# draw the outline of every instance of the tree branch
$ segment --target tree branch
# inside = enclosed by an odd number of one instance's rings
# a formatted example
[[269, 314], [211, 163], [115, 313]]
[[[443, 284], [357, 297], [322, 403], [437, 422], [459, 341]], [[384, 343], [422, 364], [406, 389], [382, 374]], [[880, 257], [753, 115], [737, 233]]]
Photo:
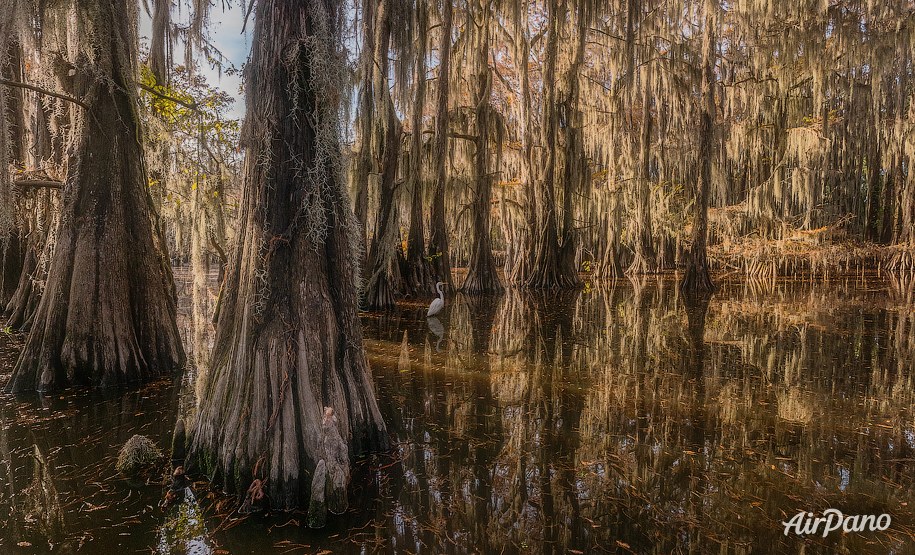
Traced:
[[199, 111], [196, 103], [190, 103], [169, 95], [160, 92], [151, 87], [141, 83], [137, 83], [139, 87], [144, 90], [163, 99], [170, 101], [185, 107], [195, 112], [199, 113]]
[[50, 180], [32, 179], [20, 179], [22, 180], [13, 181], [13, 185], [18, 187], [45, 188], [63, 189], [64, 182]]
[[55, 92], [33, 85], [25, 83], [8, 80], [9, 79], [0, 78], [0, 85], [26, 89], [45, 95], [55, 97], [78, 105], [85, 109], [88, 109], [88, 105], [76, 98], [70, 96]]

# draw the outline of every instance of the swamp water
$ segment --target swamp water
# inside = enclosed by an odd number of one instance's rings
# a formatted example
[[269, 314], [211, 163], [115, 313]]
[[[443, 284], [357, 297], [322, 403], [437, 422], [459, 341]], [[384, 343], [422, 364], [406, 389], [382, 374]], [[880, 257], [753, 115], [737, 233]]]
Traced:
[[[672, 281], [659, 279], [634, 284], [626, 280], [560, 296], [511, 292], [499, 298], [450, 297], [444, 314], [427, 321], [421, 308], [363, 316], [366, 349], [395, 450], [361, 462], [354, 476], [350, 511], [318, 532], [304, 528], [304, 514], [241, 517], [196, 489], [200, 503], [159, 509], [165, 486], [127, 483], [114, 469], [118, 448], [135, 433], [145, 434], [167, 450], [177, 416], [193, 418], [198, 379], [190, 372], [179, 384], [159, 383], [120, 393], [73, 392], [44, 398], [1, 396], [0, 414], [0, 553], [70, 552], [101, 553], [587, 553], [607, 551], [625, 553], [915, 553], [915, 306], [911, 286], [879, 281], [724, 283], [709, 303], [684, 303]], [[811, 537], [785, 536], [782, 523], [802, 510], [820, 514], [831, 507], [848, 515], [891, 514], [890, 529]], [[6, 381], [20, 338], [0, 334], [0, 382]]]

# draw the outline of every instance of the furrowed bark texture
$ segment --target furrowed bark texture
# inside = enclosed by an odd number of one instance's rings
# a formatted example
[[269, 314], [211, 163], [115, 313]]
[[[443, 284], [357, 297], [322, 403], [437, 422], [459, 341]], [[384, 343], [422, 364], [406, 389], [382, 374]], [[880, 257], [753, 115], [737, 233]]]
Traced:
[[93, 27], [91, 47], [86, 54], [95, 73], [87, 77], [86, 110], [64, 193], [56, 248], [50, 263], [47, 286], [38, 307], [27, 341], [6, 389], [13, 392], [58, 390], [73, 385], [111, 386], [147, 381], [182, 368], [185, 358], [176, 323], [176, 299], [174, 286], [152, 202], [149, 196], [136, 105], [133, 62], [136, 58], [134, 13], [126, 0], [97, 0], [78, 4]]
[[[243, 140], [246, 150], [245, 182], [238, 240], [228, 275], [208, 381], [186, 461], [190, 471], [200, 471], [232, 493], [244, 494], [244, 508], [264, 506], [282, 510], [315, 506], [311, 524], [320, 525], [322, 511], [340, 512], [346, 508], [345, 489], [351, 456], [388, 446], [386, 429], [378, 408], [364, 350], [358, 311], [356, 246], [363, 240], [341, 178], [337, 116], [339, 84], [332, 71], [340, 66], [336, 8], [330, 0], [263, 0], [256, 5], [253, 47], [246, 81], [248, 104]], [[326, 477], [324, 491], [311, 488], [315, 471], [323, 460]], [[345, 442], [341, 454], [338, 436]]]

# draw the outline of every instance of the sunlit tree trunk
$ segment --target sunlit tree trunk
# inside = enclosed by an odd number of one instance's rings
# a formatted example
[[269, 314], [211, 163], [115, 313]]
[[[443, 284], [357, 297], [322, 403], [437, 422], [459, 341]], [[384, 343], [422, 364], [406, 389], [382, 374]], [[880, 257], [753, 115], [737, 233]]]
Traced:
[[520, 126], [522, 154], [520, 178], [524, 196], [524, 211], [527, 227], [520, 231], [519, 243], [513, 247], [514, 260], [507, 261], [508, 282], [523, 285], [529, 279], [536, 251], [534, 243], [538, 228], [538, 212], [537, 184], [534, 172], [533, 153], [534, 137], [531, 96], [530, 63], [530, 32], [528, 23], [530, 18], [530, 0], [521, 0], [514, 5], [513, 24], [515, 34], [514, 47], [514, 57], [519, 75], [520, 97]]
[[403, 281], [400, 269], [402, 253], [397, 215], [397, 204], [395, 196], [398, 188], [397, 175], [400, 159], [402, 127], [395, 114], [393, 105], [388, 97], [387, 106], [380, 111], [385, 115], [384, 145], [381, 150], [382, 170], [379, 186], [379, 204], [376, 221], [376, 229], [368, 259], [369, 263], [369, 271], [364, 304], [368, 310], [385, 310], [395, 306], [396, 299], [403, 294]]
[[571, 66], [566, 73], [566, 79], [569, 90], [566, 100], [563, 105], [567, 122], [564, 128], [565, 138], [565, 160], [563, 180], [563, 214], [561, 234], [562, 238], [559, 261], [559, 268], [562, 279], [560, 285], [566, 288], [576, 288], [581, 286], [582, 282], [578, 274], [576, 261], [578, 246], [578, 233], [575, 228], [575, 197], [582, 196], [582, 192], [591, 179], [588, 164], [588, 157], [585, 151], [583, 121], [581, 106], [579, 75], [584, 65], [591, 9], [589, 3], [579, 2], [577, 8], [578, 34], [575, 53]]
[[210, 372], [188, 454], [188, 469], [201, 471], [230, 492], [244, 495], [243, 508], [288, 509], [309, 507], [308, 524], [322, 526], [326, 512], [344, 512], [351, 457], [388, 445], [386, 431], [377, 405], [364, 351], [357, 297], [359, 226], [351, 211], [343, 180], [339, 136], [339, 72], [333, 70], [343, 63], [339, 33], [341, 12], [332, 0], [264, 0], [256, 4], [253, 45], [247, 72], [247, 113], [243, 141], [247, 150], [240, 228], [220, 314]]
[[169, 58], [171, 47], [171, 8], [172, 0], [153, 0], [151, 14], [152, 20], [149, 50], [149, 66], [157, 84], [166, 85], [169, 81], [169, 70], [170, 62]]
[[[22, 89], [0, 86], [0, 161], [0, 170], [5, 174], [0, 177], [0, 259], [0, 308], [6, 305], [16, 289], [26, 261], [27, 244], [22, 223], [26, 215], [21, 213], [19, 193], [13, 186], [9, 169], [11, 165], [21, 167], [26, 160], [26, 147], [24, 113], [24, 97]], [[22, 49], [9, 28], [1, 28], [0, 33], [0, 77], [15, 82], [22, 82]]]
[[75, 155], [70, 162], [57, 241], [49, 269], [48, 282], [24, 348], [6, 389], [11, 392], [56, 390], [77, 384], [108, 386], [145, 381], [173, 373], [184, 365], [184, 354], [176, 323], [176, 297], [171, 271], [148, 190], [135, 97], [135, 13], [126, 0], [94, 0], [78, 4], [91, 28], [87, 32], [90, 49], [84, 53], [99, 74], [85, 77], [87, 81], [83, 101], [87, 106]]

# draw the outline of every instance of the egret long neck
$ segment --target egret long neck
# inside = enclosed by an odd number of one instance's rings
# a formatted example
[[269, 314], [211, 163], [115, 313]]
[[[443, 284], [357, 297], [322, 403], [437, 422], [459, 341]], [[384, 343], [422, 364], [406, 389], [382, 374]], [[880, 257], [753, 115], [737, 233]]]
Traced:
[[444, 297], [442, 289], [442, 284], [440, 283], [436, 286], [437, 292], [438, 290], [439, 298], [443, 300], [444, 300]]

